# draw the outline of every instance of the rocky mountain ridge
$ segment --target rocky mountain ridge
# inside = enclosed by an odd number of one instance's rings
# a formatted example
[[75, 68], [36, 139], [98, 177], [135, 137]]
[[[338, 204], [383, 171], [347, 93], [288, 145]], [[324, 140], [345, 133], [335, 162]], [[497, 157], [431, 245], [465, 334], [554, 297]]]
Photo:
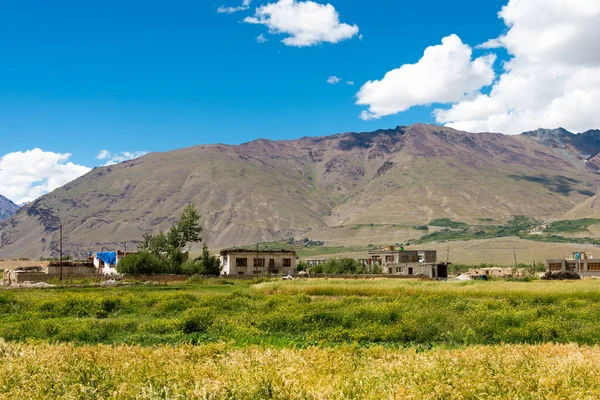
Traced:
[[19, 208], [20, 207], [7, 198], [1, 195], [0, 196], [0, 220], [3, 220], [10, 217], [16, 213]]
[[107, 167], [96, 168], [86, 175], [27, 205], [12, 218], [0, 223], [0, 257], [36, 257], [56, 254], [58, 222], [62, 221], [65, 233], [65, 249], [73, 255], [82, 255], [99, 248], [132, 248], [144, 232], [169, 228], [187, 203], [195, 203], [203, 216], [204, 236], [210, 247], [221, 247], [302, 236], [324, 241], [354, 234], [359, 242], [389, 242], [387, 234], [371, 235], [358, 228], [383, 226], [405, 231], [406, 239], [418, 234], [410, 228], [441, 217], [468, 222], [486, 219], [506, 221], [513, 215], [526, 215], [541, 219], [558, 218], [599, 193], [600, 177], [597, 166], [600, 148], [600, 131], [590, 131], [577, 136], [563, 130], [541, 130], [514, 136], [491, 133], [472, 134], [434, 125], [418, 124], [366, 133], [349, 133], [284, 141], [260, 139], [237, 146], [204, 145], [162, 153], [152, 153], [138, 159]]

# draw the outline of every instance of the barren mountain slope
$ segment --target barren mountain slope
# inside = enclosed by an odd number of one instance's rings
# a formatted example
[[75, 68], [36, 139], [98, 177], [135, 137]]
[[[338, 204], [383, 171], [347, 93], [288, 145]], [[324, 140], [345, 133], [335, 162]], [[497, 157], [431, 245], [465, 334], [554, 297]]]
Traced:
[[2, 220], [10, 217], [20, 208], [10, 200], [5, 197], [1, 195], [0, 196], [0, 220]]
[[[66, 252], [82, 257], [90, 250], [122, 247], [124, 243], [138, 240], [143, 232], [167, 229], [188, 202], [196, 204], [203, 215], [204, 235], [210, 247], [238, 245], [310, 234], [318, 231], [321, 238], [331, 228], [361, 224], [420, 224], [440, 216], [468, 222], [476, 218], [508, 219], [511, 215], [523, 214], [545, 219], [562, 215], [596, 193], [599, 175], [574, 155], [577, 149], [565, 151], [530, 135], [472, 134], [436, 126], [418, 125], [368, 133], [354, 133], [276, 142], [262, 139], [238, 146], [199, 146], [163, 153], [155, 153], [117, 165], [99, 168], [26, 206], [11, 219], [0, 224], [0, 258], [56, 254], [59, 219], [63, 222]], [[589, 143], [600, 143], [600, 135], [589, 135]]]
[[565, 220], [572, 219], [595, 218], [600, 218], [600, 193], [588, 199], [563, 215], [559, 219]]

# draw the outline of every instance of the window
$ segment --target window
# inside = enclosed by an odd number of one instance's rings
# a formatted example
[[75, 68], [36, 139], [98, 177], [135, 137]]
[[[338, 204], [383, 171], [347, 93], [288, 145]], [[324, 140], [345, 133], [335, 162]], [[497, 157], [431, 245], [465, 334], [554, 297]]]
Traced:
[[550, 271], [561, 271], [562, 269], [562, 263], [550, 263], [549, 266]]
[[255, 268], [259, 268], [263, 267], [263, 259], [258, 258], [260, 259], [255, 258], [254, 261], [254, 266]]
[[236, 258], [236, 267], [247, 267], [248, 262], [247, 258]]
[[246, 272], [240, 271], [238, 271], [238, 275], [244, 275], [245, 273]]
[[600, 263], [597, 262], [591, 263], [588, 262], [588, 270], [591, 271], [600, 271]]
[[275, 259], [271, 258], [270, 260], [269, 258], [269, 267], [271, 268], [275, 267]]
[[414, 268], [410, 267], [408, 269], [408, 275], [413, 275], [413, 269]]
[[386, 263], [394, 263], [394, 257], [393, 255], [390, 255], [386, 256]]
[[283, 261], [283, 267], [291, 267], [291, 258], [284, 258]]

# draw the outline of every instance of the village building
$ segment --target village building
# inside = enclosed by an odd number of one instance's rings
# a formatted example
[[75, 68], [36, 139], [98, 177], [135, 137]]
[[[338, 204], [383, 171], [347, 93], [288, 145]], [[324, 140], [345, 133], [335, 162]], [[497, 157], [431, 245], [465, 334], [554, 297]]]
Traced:
[[220, 252], [221, 265], [223, 266], [222, 275], [230, 276], [245, 275], [293, 275], [296, 271], [296, 252], [291, 250], [263, 250], [233, 249], [227, 249]]
[[328, 259], [306, 259], [305, 261], [309, 268], [310, 267], [315, 267], [315, 266], [327, 263]]
[[121, 259], [128, 255], [137, 254], [137, 252], [125, 252], [119, 250], [115, 251], [90, 252], [88, 258], [93, 264], [97, 271], [99, 275], [114, 275], [118, 273], [116, 267]]
[[579, 274], [582, 277], [600, 277], [600, 259], [594, 259], [593, 255], [582, 252], [576, 252], [564, 259], [551, 259], [546, 261], [547, 272], [570, 272]]
[[427, 276], [434, 279], [441, 278], [447, 278], [447, 263], [437, 263], [437, 251], [431, 250], [406, 250], [402, 247], [391, 246], [387, 246], [377, 250], [372, 250], [368, 252], [369, 256], [367, 263], [371, 266], [380, 266], [384, 274], [402, 275], [411, 276], [416, 275]]

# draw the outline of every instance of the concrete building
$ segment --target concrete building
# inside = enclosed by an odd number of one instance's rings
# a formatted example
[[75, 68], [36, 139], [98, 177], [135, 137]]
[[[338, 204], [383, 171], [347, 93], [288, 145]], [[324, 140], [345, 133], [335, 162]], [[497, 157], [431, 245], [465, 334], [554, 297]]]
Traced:
[[413, 275], [422, 275], [434, 278], [447, 278], [447, 263], [437, 263], [437, 252], [433, 250], [412, 250], [408, 251], [401, 247], [387, 246], [381, 249], [368, 251], [369, 256], [368, 265], [380, 265], [384, 274]]
[[546, 263], [547, 271], [554, 272], [572, 272], [577, 273], [582, 277], [600, 277], [600, 259], [594, 259], [592, 255], [584, 252], [575, 252], [571, 256], [564, 259], [555, 259], [547, 260]]
[[220, 252], [220, 258], [223, 268], [222, 275], [293, 275], [296, 271], [296, 252], [289, 250], [259, 250], [259, 251], [244, 249], [227, 249]]

